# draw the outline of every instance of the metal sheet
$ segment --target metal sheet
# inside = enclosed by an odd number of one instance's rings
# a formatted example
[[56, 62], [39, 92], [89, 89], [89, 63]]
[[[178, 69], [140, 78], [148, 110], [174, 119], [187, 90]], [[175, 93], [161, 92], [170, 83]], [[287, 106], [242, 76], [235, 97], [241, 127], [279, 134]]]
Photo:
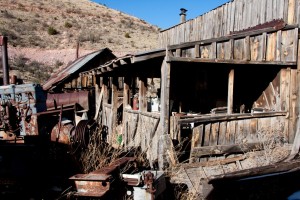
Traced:
[[43, 89], [45, 90], [49, 90], [52, 86], [56, 85], [60, 82], [64, 80], [76, 72], [84, 66], [92, 59], [98, 55], [102, 53], [107, 50], [111, 52], [108, 48], [105, 48], [100, 50], [89, 54], [81, 57], [74, 61], [74, 62], [67, 66], [62, 70], [58, 72], [47, 80], [47, 82], [43, 85]]
[[89, 92], [87, 91], [78, 91], [80, 92], [65, 93], [51, 94], [47, 94], [47, 98], [46, 103], [48, 109], [56, 106], [69, 105], [77, 103], [85, 109], [85, 110], [89, 110]]

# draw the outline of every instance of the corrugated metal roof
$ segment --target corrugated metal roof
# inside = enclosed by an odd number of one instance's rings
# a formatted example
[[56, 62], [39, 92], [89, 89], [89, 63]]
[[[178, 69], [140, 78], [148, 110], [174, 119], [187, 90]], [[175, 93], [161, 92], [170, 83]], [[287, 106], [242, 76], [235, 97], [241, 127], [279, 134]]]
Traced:
[[111, 51], [107, 48], [105, 48], [98, 51], [96, 51], [81, 57], [77, 59], [73, 62], [60, 71], [55, 74], [48, 79], [43, 85], [43, 89], [46, 90], [50, 89], [52, 86], [60, 82], [76, 72], [83, 67], [87, 63], [92, 59], [103, 52], [103, 51], [107, 50]]

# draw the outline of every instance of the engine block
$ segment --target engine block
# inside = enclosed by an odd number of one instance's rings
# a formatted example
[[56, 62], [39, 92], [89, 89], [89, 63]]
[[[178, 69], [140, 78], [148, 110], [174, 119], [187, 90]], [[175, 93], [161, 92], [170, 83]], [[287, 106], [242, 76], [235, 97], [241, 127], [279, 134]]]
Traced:
[[46, 110], [46, 96], [42, 88], [39, 84], [23, 84], [21, 85], [12, 85], [0, 86], [0, 137], [6, 140], [10, 140], [14, 139], [28, 135], [39, 135], [38, 117], [37, 113], [42, 112]]

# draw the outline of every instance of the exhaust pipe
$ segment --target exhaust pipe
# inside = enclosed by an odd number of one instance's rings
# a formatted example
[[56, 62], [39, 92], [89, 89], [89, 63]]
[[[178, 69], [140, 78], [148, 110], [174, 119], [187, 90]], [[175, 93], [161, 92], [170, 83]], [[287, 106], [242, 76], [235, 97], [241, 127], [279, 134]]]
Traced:
[[9, 71], [8, 60], [7, 43], [7, 37], [5, 36], [0, 36], [0, 44], [2, 47], [2, 59], [3, 75], [3, 85], [9, 85]]

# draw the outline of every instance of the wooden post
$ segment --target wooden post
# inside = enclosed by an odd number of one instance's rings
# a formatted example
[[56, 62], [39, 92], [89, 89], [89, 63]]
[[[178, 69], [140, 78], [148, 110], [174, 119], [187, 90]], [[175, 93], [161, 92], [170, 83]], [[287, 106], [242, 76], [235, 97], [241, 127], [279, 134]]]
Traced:
[[109, 96], [108, 85], [108, 77], [104, 76], [103, 78], [103, 82], [102, 82], [104, 90], [103, 99], [103, 103], [108, 103]]
[[122, 118], [123, 126], [124, 143], [125, 149], [127, 146], [128, 134], [127, 130], [128, 126], [127, 122], [128, 123], [125, 118], [126, 117], [125, 110], [126, 106], [130, 104], [130, 87], [131, 81], [130, 77], [126, 75], [124, 78], [123, 95], [123, 120]]
[[[299, 116], [300, 110], [300, 97], [299, 99], [300, 91], [300, 87], [298, 87], [297, 94], [296, 106], [297, 116], [296, 133], [293, 142], [293, 144], [290, 155], [286, 160], [287, 161], [288, 161], [294, 158], [299, 151], [300, 145], [300, 120]], [[300, 39], [298, 39], [298, 48], [297, 65], [297, 84], [299, 84], [300, 80]], [[290, 128], [292, 128], [291, 126]]]
[[233, 97], [234, 81], [234, 69], [231, 69], [229, 73], [228, 84], [228, 92], [227, 107], [227, 114], [232, 114], [233, 106]]
[[[123, 112], [125, 108], [128, 104], [129, 106], [130, 100], [130, 86], [131, 80], [129, 76], [125, 76], [124, 79], [123, 95]], [[124, 122], [124, 119], [123, 120]]]
[[[104, 76], [102, 80], [103, 95], [102, 112], [102, 124], [103, 126], [107, 126], [107, 127], [109, 126], [108, 121], [108, 117], [106, 111], [106, 109], [104, 105], [108, 103], [108, 97], [109, 99], [108, 93], [109, 95], [108, 86], [108, 77]], [[106, 136], [106, 140], [108, 139], [107, 137], [109, 136]]]
[[109, 136], [110, 140], [109, 141], [112, 145], [113, 143], [113, 138], [115, 138], [114, 136], [116, 133], [116, 127], [118, 123], [117, 122], [117, 117], [118, 99], [118, 92], [117, 88], [118, 84], [118, 77], [113, 77], [112, 82], [112, 99], [111, 116], [111, 133], [109, 133], [110, 137]]
[[147, 78], [143, 76], [141, 77], [139, 77], [139, 110], [143, 112], [146, 112], [147, 110], [147, 101], [146, 97], [147, 87]]
[[158, 161], [159, 167], [160, 169], [164, 169], [166, 165], [166, 152], [168, 147], [166, 145], [166, 140], [165, 142], [166, 137], [169, 133], [169, 104], [170, 98], [169, 100], [170, 90], [170, 70], [171, 64], [167, 62], [167, 55], [163, 61], [161, 68], [161, 107], [160, 120], [162, 123], [162, 131], [159, 136], [159, 145], [158, 154], [159, 152]]

